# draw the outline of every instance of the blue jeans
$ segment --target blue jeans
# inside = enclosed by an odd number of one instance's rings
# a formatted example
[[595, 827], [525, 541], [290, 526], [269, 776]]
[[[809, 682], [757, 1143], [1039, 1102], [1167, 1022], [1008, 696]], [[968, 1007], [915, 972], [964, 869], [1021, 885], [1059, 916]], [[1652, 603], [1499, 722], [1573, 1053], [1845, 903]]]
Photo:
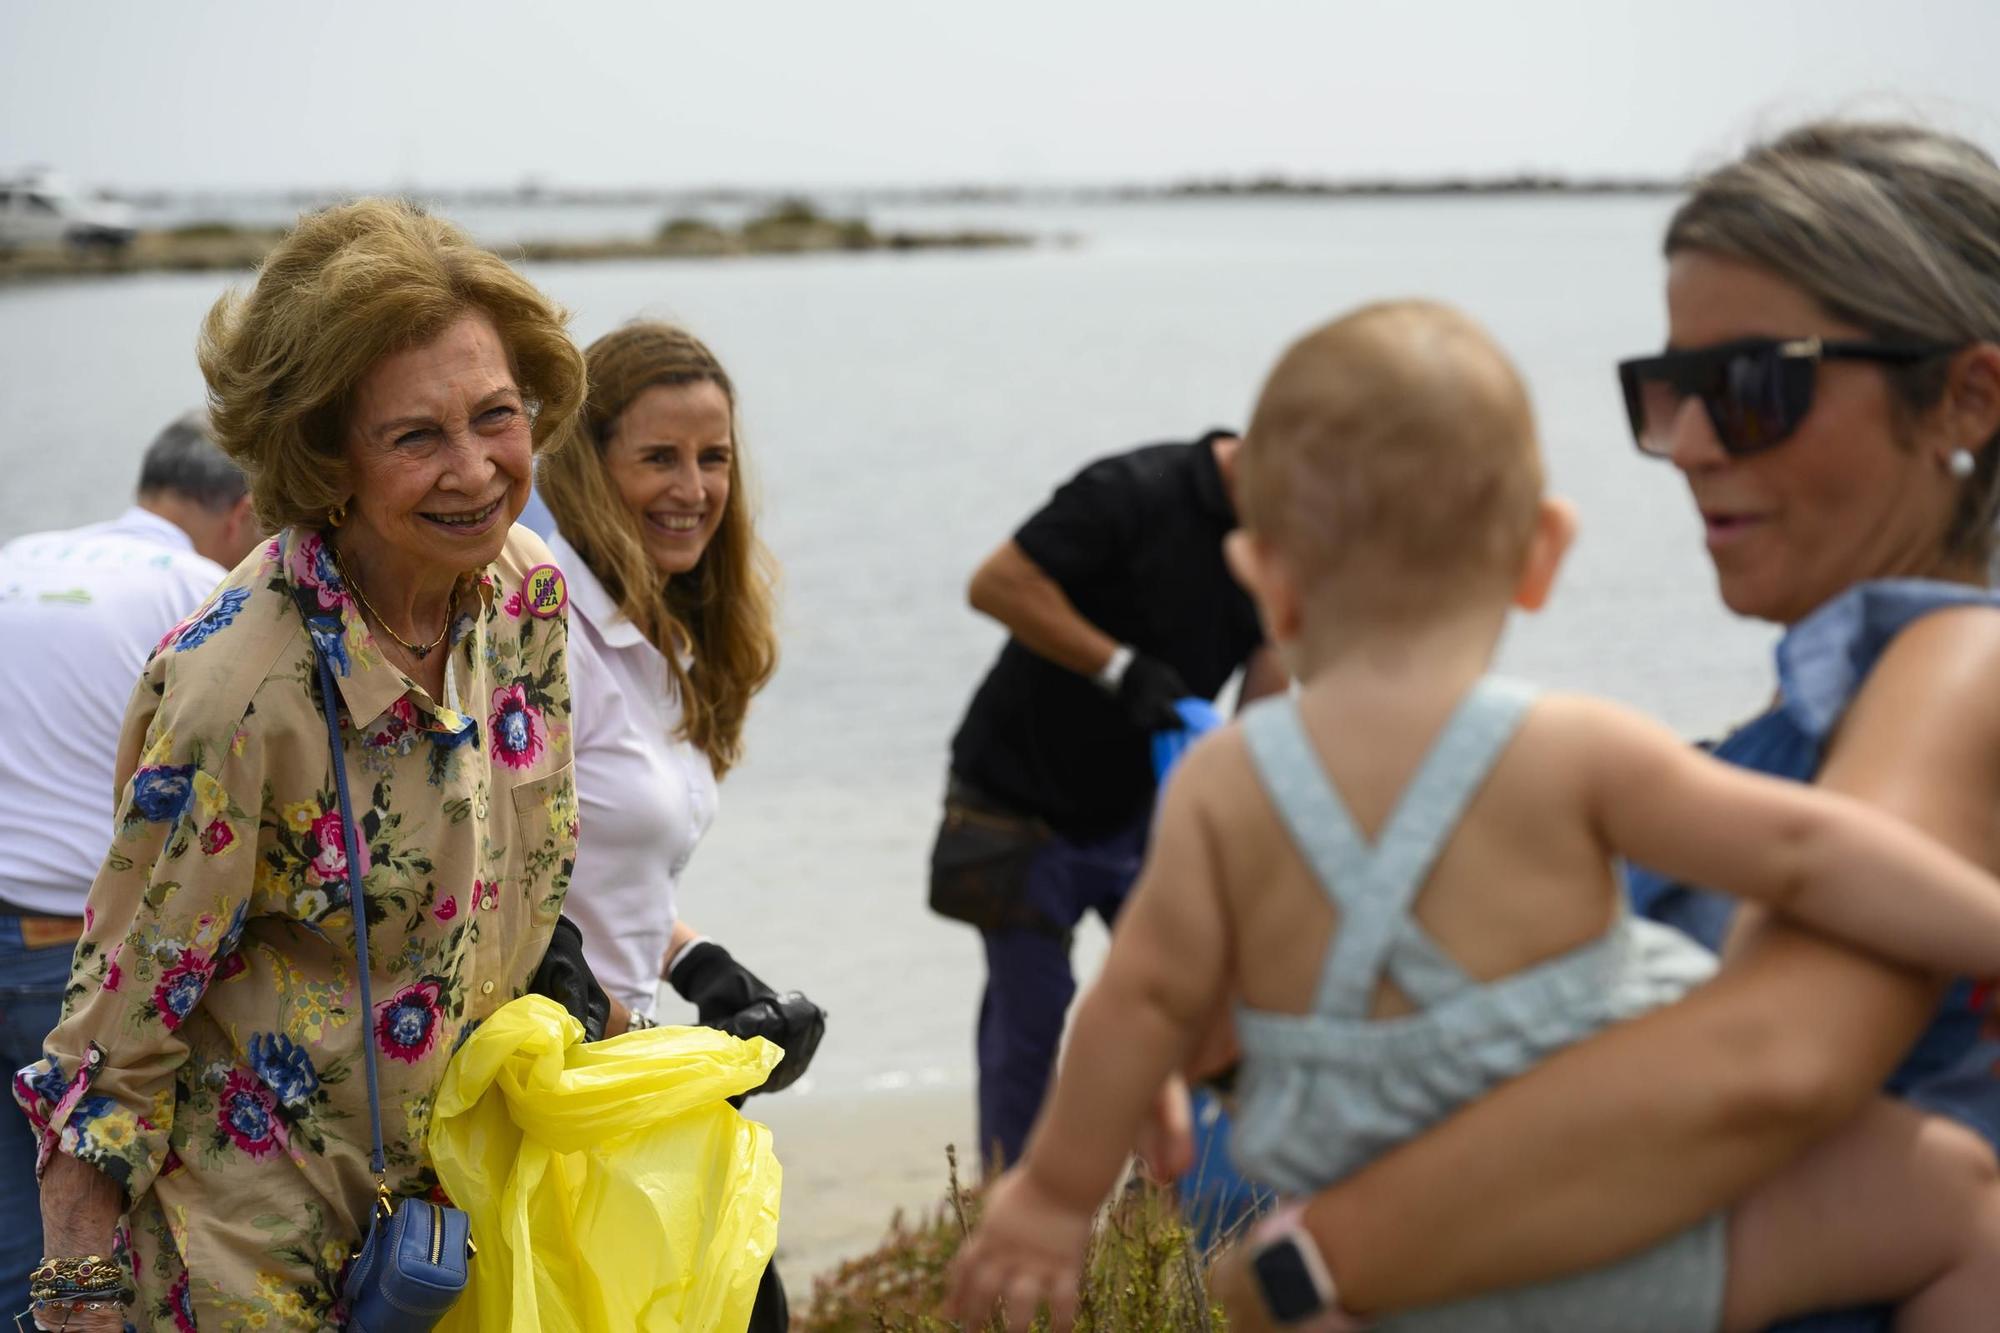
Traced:
[[1025, 898], [1049, 922], [1046, 930], [1024, 927], [982, 932], [988, 969], [977, 1029], [979, 1135], [982, 1165], [989, 1165], [997, 1154], [1003, 1166], [1017, 1162], [1050, 1080], [1068, 1008], [1076, 989], [1071, 965], [1069, 933], [1087, 912], [1096, 912], [1109, 926], [1121, 907], [1141, 866], [1151, 812], [1126, 828], [1094, 841], [1074, 841], [1057, 834], [1037, 852], [1026, 874]]
[[0, 1109], [0, 1327], [28, 1305], [28, 1277], [42, 1255], [42, 1232], [35, 1166], [37, 1146], [26, 1117], [10, 1096], [13, 1072], [42, 1058], [44, 1040], [59, 1020], [62, 997], [70, 972], [73, 944], [30, 949], [24, 945], [18, 917], [0, 915], [0, 1069], [10, 1089]]

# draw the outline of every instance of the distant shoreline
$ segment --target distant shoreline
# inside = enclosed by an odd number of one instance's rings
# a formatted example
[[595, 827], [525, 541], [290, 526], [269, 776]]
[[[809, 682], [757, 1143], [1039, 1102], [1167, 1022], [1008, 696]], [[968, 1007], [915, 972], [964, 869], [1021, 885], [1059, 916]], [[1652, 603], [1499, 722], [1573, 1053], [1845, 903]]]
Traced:
[[[715, 259], [752, 256], [974, 249], [1027, 246], [1035, 239], [1024, 234], [984, 230], [921, 231], [901, 229], [879, 231], [862, 219], [824, 216], [803, 200], [785, 200], [738, 226], [725, 226], [697, 217], [676, 216], [661, 225], [651, 237], [599, 240], [528, 240], [494, 246], [496, 252], [527, 262], [585, 262], [643, 259]], [[0, 255], [0, 285], [24, 281], [83, 279], [146, 272], [197, 272], [254, 269], [284, 236], [286, 228], [218, 222], [200, 222], [144, 231], [118, 252], [64, 248], [25, 249]]]
[[1167, 200], [1215, 197], [1432, 197], [1444, 195], [1668, 195], [1686, 191], [1688, 180], [1670, 177], [1573, 176], [1555, 173], [1524, 171], [1502, 175], [1447, 175], [1419, 178], [1378, 177], [1298, 177], [1281, 174], [1188, 177], [1168, 182], [1071, 185], [952, 184], [929, 186], [864, 186], [778, 189], [746, 186], [666, 187], [556, 187], [533, 184], [499, 187], [423, 187], [176, 190], [113, 191], [109, 196], [142, 208], [181, 211], [222, 201], [253, 202], [305, 210], [373, 193], [414, 198], [438, 208], [635, 207], [687, 210], [718, 206], [753, 208], [778, 205], [801, 198], [836, 199], [855, 206], [1072, 203]]
[[[654, 208], [667, 218], [650, 236], [587, 240], [531, 238], [496, 245], [496, 250], [526, 262], [589, 262], [651, 259], [688, 260], [777, 255], [983, 249], [1073, 243], [1075, 237], [1046, 237], [995, 229], [876, 229], [860, 215], [835, 216], [799, 194], [734, 187], [682, 190], [646, 188], [554, 188], [524, 187], [383, 191], [418, 201], [447, 216], [460, 209]], [[959, 185], [822, 191], [841, 208], [1145, 204], [1193, 201], [1659, 197], [1682, 193], [1687, 182], [1676, 179], [1588, 177], [1521, 173], [1487, 177], [1312, 179], [1273, 175], [1187, 179], [1171, 183], [1077, 187]], [[285, 226], [218, 219], [321, 208], [370, 192], [303, 189], [241, 192], [141, 191], [108, 195], [136, 208], [199, 220], [143, 230], [123, 251], [55, 249], [0, 251], [0, 285], [154, 272], [242, 271], [255, 268], [285, 233]], [[738, 225], [713, 220], [715, 211], [749, 216]]]

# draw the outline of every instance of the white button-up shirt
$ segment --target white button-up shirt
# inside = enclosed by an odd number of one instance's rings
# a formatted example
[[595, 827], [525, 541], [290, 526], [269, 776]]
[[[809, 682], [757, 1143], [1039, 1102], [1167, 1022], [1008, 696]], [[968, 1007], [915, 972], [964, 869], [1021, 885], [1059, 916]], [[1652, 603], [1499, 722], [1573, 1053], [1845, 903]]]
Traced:
[[577, 552], [557, 533], [549, 544], [568, 586], [571, 623], [569, 651], [579, 842], [575, 868], [564, 911], [582, 930], [586, 958], [605, 991], [637, 1013], [651, 1017], [677, 910], [677, 887], [681, 873], [716, 814], [717, 782], [706, 754], [677, 734], [683, 714], [666, 659], [623, 614]]
[[205, 600], [227, 571], [196, 553], [187, 534], [172, 522], [135, 506], [115, 520], [70, 530], [28, 534], [0, 547], [0, 705], [8, 719], [0, 753], [0, 901], [34, 913], [77, 916], [111, 842], [114, 816], [114, 761], [121, 724], [135, 683], [157, 643]]

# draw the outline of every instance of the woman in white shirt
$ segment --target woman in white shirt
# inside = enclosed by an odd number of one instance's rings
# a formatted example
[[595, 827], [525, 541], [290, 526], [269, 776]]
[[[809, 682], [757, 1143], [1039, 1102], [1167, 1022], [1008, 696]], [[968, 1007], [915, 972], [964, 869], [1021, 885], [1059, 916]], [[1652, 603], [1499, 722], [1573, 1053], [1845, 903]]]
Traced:
[[738, 1034], [767, 1036], [787, 1051], [764, 1091], [781, 1089], [802, 1074], [823, 1029], [823, 1014], [800, 995], [780, 996], [678, 917], [679, 877], [716, 811], [717, 780], [739, 758], [747, 703], [775, 669], [771, 560], [753, 530], [737, 441], [735, 393], [726, 372], [706, 346], [681, 328], [637, 321], [598, 339], [585, 351], [590, 394], [566, 444], [542, 461], [538, 486], [558, 526], [550, 546], [566, 582], [571, 618], [570, 663], [580, 841], [565, 911], [582, 930], [586, 959], [613, 1002], [608, 1034], [652, 1021], [659, 980], [665, 978], [697, 1008], [699, 1022]]
[[[734, 389], [723, 367], [699, 339], [668, 324], [636, 321], [597, 340], [586, 351], [588, 398], [564, 447], [549, 452], [540, 466], [539, 487], [558, 529], [549, 544], [568, 587], [573, 743], [581, 836], [564, 911], [581, 929], [586, 960], [613, 1003], [606, 1035], [651, 1023], [661, 978], [695, 1006], [698, 1022], [742, 1036], [765, 1035], [787, 1052], [760, 1092], [782, 1089], [803, 1073], [824, 1031], [824, 1013], [798, 992], [779, 995], [678, 916], [679, 877], [716, 811], [717, 781], [739, 758], [747, 705], [776, 667], [771, 560], [756, 536], [742, 479]], [[750, 1324], [751, 1333], [789, 1327], [788, 1303], [774, 1266], [765, 1272]], [[555, 607], [534, 606], [521, 614], [552, 613]]]

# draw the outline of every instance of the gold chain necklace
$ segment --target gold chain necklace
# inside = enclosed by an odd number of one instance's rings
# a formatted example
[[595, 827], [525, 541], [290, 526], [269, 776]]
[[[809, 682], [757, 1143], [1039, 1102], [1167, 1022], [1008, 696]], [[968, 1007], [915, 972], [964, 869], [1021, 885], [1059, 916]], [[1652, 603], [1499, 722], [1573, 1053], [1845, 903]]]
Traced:
[[346, 587], [353, 592], [363, 609], [374, 618], [388, 636], [420, 662], [432, 651], [442, 644], [451, 627], [458, 592], [455, 586], [448, 602], [444, 625], [438, 636], [427, 645], [417, 645], [402, 638], [367, 599], [359, 584], [345, 573], [337, 548], [329, 541], [326, 548], [332, 556], [335, 567]]

